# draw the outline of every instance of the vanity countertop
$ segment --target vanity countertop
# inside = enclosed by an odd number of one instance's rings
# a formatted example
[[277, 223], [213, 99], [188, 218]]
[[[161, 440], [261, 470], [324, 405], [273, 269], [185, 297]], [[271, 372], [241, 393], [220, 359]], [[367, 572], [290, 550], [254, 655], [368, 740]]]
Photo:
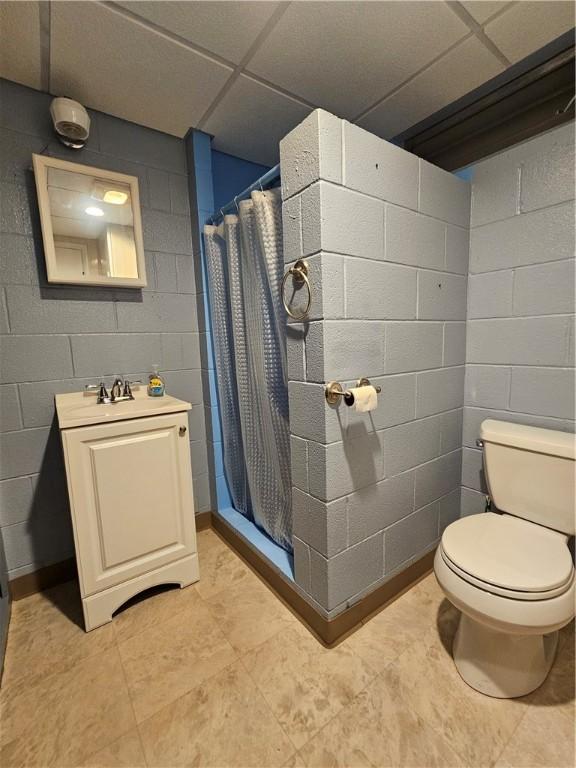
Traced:
[[55, 395], [56, 410], [60, 429], [64, 429], [160, 415], [191, 410], [191, 404], [166, 394], [161, 397], [149, 397], [145, 387], [133, 390], [134, 400], [122, 401], [116, 403], [102, 404], [97, 404], [97, 392], [93, 391], [61, 394]]

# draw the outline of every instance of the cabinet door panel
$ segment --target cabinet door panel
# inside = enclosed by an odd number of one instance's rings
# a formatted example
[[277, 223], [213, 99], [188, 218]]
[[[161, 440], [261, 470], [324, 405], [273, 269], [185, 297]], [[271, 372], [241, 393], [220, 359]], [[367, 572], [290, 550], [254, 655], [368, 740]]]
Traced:
[[119, 583], [196, 551], [190, 458], [187, 435], [179, 433], [180, 427], [186, 427], [187, 417], [185, 413], [68, 430], [63, 433], [80, 575], [84, 594], [91, 594]]

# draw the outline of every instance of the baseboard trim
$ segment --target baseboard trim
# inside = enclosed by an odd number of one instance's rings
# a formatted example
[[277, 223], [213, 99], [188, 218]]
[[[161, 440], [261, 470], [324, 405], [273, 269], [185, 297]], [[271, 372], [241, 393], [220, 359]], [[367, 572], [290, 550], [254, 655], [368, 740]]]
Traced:
[[[385, 583], [375, 589], [333, 619], [328, 619], [316, 610], [296, 589], [290, 582], [286, 581], [264, 556], [252, 547], [230, 526], [218, 515], [207, 511], [195, 516], [197, 531], [213, 528], [265, 581], [269, 586], [327, 646], [335, 645], [372, 615], [379, 611], [428, 574], [433, 569], [434, 551], [430, 551]], [[77, 578], [76, 559], [71, 558], [19, 577], [9, 582], [10, 595], [14, 602], [33, 594]]]
[[10, 595], [13, 601], [18, 601], [35, 593], [47, 590], [57, 585], [77, 578], [76, 558], [70, 558], [63, 561], [40, 568], [35, 571], [16, 578], [12, 580], [8, 583]]
[[354, 629], [359, 627], [365, 620], [398, 598], [408, 589], [431, 572], [433, 568], [434, 551], [430, 551], [409, 566], [403, 571], [369, 593], [352, 606], [332, 619], [327, 619], [302, 597], [300, 593], [273, 568], [268, 561], [217, 514], [212, 514], [212, 526], [291, 608], [310, 629], [328, 646], [333, 646], [339, 642]]

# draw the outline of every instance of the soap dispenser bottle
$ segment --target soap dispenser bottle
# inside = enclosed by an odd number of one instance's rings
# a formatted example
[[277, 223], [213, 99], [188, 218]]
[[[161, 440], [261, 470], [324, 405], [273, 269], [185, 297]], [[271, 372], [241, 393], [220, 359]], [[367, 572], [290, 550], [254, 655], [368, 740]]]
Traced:
[[147, 391], [149, 396], [154, 397], [160, 397], [164, 395], [165, 391], [165, 384], [163, 379], [159, 373], [159, 365], [155, 363], [152, 367], [152, 373], [149, 373]]

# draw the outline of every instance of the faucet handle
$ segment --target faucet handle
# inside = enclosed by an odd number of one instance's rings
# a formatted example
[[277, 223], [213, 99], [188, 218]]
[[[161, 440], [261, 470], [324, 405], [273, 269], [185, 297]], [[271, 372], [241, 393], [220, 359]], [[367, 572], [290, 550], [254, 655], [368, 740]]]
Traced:
[[130, 381], [126, 379], [124, 383], [123, 397], [126, 397], [130, 399], [134, 399], [131, 387], [132, 384], [138, 384], [142, 383], [141, 380], [134, 380]]
[[91, 384], [85, 385], [85, 390], [89, 391], [93, 391], [98, 390], [97, 401], [98, 404], [106, 403], [110, 403], [110, 398], [105, 385], [103, 381], [98, 384]]

